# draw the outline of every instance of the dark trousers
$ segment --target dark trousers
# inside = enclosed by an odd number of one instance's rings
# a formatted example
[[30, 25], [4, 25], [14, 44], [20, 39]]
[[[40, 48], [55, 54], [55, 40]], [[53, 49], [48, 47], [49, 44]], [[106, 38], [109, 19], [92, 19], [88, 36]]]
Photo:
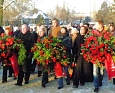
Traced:
[[77, 65], [74, 69], [73, 83], [73, 84], [78, 86], [80, 81], [80, 84], [84, 85], [86, 81], [87, 82], [93, 82], [93, 67], [92, 63], [88, 62], [86, 62], [86, 60], [82, 57], [84, 56], [79, 56], [77, 61]]
[[74, 70], [73, 82], [73, 86], [74, 85], [78, 86], [80, 81], [80, 84], [85, 84], [84, 74], [83, 71], [82, 72], [79, 66], [77, 67], [75, 67]]
[[66, 78], [65, 79], [67, 84], [70, 84], [70, 76], [68, 70], [68, 66], [65, 66], [63, 69], [66, 75]]
[[3, 65], [3, 70], [2, 81], [7, 81], [7, 72], [9, 69], [9, 75], [11, 75], [12, 77], [13, 70], [12, 66], [8, 65], [4, 66]]
[[3, 66], [3, 70], [2, 81], [7, 81], [7, 74], [8, 66]]
[[33, 60], [33, 63], [31, 65], [31, 72], [35, 72], [36, 64], [36, 60]]
[[[19, 72], [17, 82], [17, 84], [22, 84], [23, 80], [24, 77], [26, 83], [27, 81], [28, 83], [30, 76], [30, 69], [29, 69], [25, 72], [23, 71], [22, 66], [19, 66]], [[28, 66], [28, 68], [29, 68], [29, 67]]]
[[83, 65], [83, 61], [82, 56], [80, 56], [77, 61], [77, 65], [74, 69], [74, 74], [73, 81], [73, 85], [74, 85], [78, 86], [80, 81], [80, 84], [85, 84], [84, 71]]
[[115, 84], [115, 78], [113, 78], [113, 84]]
[[42, 84], [43, 87], [45, 87], [45, 86], [48, 82], [48, 71], [43, 71]]

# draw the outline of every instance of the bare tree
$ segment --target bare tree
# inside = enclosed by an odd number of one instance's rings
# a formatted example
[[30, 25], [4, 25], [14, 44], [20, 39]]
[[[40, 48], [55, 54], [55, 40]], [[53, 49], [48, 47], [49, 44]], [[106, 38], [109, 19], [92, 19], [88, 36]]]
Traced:
[[16, 0], [11, 4], [7, 7], [6, 6], [10, 3], [8, 2], [11, 2], [11, 0], [4, 0], [4, 7], [5, 7], [7, 8], [4, 8], [3, 13], [4, 25], [6, 21], [7, 23], [9, 21], [12, 25], [13, 23], [13, 21], [18, 20], [20, 20], [21, 19], [24, 12], [26, 11], [30, 11], [34, 9], [34, 6], [32, 2], [31, 1], [33, 0]]
[[74, 10], [70, 10], [65, 4], [64, 2], [63, 7], [61, 7], [57, 5], [56, 6], [54, 9], [49, 11], [48, 14], [51, 18], [54, 18], [55, 17], [67, 23], [71, 22], [76, 19], [76, 12]]

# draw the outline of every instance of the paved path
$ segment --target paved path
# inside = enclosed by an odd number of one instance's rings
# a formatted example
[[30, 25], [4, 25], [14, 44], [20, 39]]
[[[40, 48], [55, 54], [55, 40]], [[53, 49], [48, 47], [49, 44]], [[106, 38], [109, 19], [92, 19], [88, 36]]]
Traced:
[[[49, 82], [46, 86], [46, 88], [42, 88], [41, 85], [41, 77], [37, 77], [37, 76], [36, 72], [35, 74], [31, 74], [30, 81], [30, 83], [26, 85], [24, 84], [21, 86], [17, 86], [15, 85], [16, 81], [17, 80], [13, 80], [11, 76], [11, 78], [8, 77], [8, 82], [6, 83], [1, 83], [2, 81], [2, 69], [0, 69], [0, 93], [94, 93], [93, 90], [94, 88], [93, 83], [86, 83], [85, 86], [80, 86], [77, 88], [72, 88], [72, 83], [71, 81], [71, 85], [66, 85], [65, 80], [64, 83], [64, 88], [60, 90], [57, 89], [57, 80], [53, 80], [54, 78], [53, 74], [52, 76], [51, 74], [49, 78]], [[105, 74], [103, 82], [103, 86], [100, 88], [100, 92], [98, 93], [115, 93], [115, 85], [112, 84], [112, 81], [108, 81], [107, 79], [107, 75]]]

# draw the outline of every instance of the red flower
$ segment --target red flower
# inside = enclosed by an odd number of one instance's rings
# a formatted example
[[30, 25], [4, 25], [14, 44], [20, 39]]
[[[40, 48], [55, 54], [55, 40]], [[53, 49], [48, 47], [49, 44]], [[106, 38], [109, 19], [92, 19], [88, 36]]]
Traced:
[[64, 47], [63, 50], [66, 50], [68, 48]]
[[81, 44], [81, 47], [85, 45], [83, 44]]
[[47, 65], [49, 61], [49, 60], [47, 58], [46, 63]]
[[56, 58], [55, 57], [51, 59], [53, 59], [53, 62], [56, 62]]
[[0, 40], [0, 44], [2, 44], [2, 40]]
[[40, 50], [40, 55], [43, 56], [43, 54], [44, 54], [42, 50]]
[[76, 66], [74, 65], [76, 64], [72, 63], [72, 67]]
[[4, 33], [3, 34], [2, 32], [1, 37], [4, 37]]
[[18, 41], [18, 43], [22, 42], [20, 38]]
[[50, 39], [53, 38], [51, 35], [48, 36]]
[[68, 58], [65, 56], [63, 56], [63, 58]]
[[91, 51], [94, 55], [98, 52], [96, 50], [93, 50]]
[[49, 48], [49, 44], [46, 44], [46, 48]]
[[51, 43], [54, 41], [51, 39], [50, 42]]
[[37, 38], [37, 42], [40, 42], [42, 40], [38, 39]]
[[7, 43], [4, 45], [9, 46], [10, 45], [9, 42], [5, 42]]
[[99, 48], [102, 48], [106, 45], [103, 43], [99, 45]]
[[1, 49], [4, 50], [5, 48], [5, 46], [3, 45], [1, 45]]
[[0, 56], [5, 57], [6, 56], [4, 52], [0, 54], [2, 55]]
[[83, 54], [85, 51], [85, 50], [81, 50]]

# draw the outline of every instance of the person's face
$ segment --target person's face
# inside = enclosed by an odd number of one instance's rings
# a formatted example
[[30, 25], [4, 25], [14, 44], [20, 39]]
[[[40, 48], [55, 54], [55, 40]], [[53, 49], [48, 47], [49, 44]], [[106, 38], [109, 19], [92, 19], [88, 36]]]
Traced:
[[110, 31], [112, 31], [112, 33], [115, 29], [113, 26], [110, 26]]
[[58, 26], [58, 22], [55, 20], [52, 21], [52, 26], [54, 27]]
[[95, 29], [98, 30], [99, 30], [100, 26], [98, 22], [96, 22], [95, 25]]
[[65, 28], [61, 28], [61, 32], [62, 34], [66, 33], [66, 32]]
[[77, 33], [73, 33], [72, 35], [73, 37], [77, 37]]
[[84, 33], [86, 32], [84, 27], [81, 27], [80, 30], [80, 34], [82, 35], [86, 34]]
[[9, 32], [9, 30], [5, 30], [5, 34], [8, 35], [9, 35], [10, 30]]
[[26, 25], [22, 25], [21, 32], [24, 34], [26, 34], [27, 30], [28, 32], [28, 27]]
[[40, 28], [38, 32], [38, 34], [41, 38], [42, 37], [46, 34], [45, 33], [43, 28]]

